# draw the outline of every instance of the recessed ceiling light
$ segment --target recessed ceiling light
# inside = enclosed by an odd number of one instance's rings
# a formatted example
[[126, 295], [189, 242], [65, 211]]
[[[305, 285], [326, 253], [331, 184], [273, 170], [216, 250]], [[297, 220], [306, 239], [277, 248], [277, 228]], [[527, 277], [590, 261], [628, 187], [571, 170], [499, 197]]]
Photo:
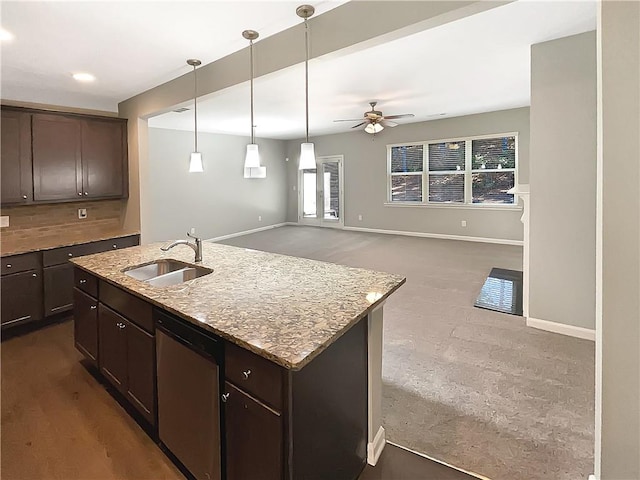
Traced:
[[0, 27], [0, 41], [5, 42], [12, 41], [15, 37], [12, 33]]
[[87, 73], [76, 73], [72, 75], [74, 79], [81, 82], [92, 82], [95, 80], [95, 76], [91, 74]]

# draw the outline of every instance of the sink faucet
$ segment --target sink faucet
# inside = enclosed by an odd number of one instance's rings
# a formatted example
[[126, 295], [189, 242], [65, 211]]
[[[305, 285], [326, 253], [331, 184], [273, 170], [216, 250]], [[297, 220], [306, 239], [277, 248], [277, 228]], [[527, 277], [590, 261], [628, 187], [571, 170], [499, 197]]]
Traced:
[[178, 240], [166, 246], [161, 247], [161, 251], [167, 251], [174, 247], [178, 245], [186, 245], [190, 247], [194, 250], [195, 254], [195, 262], [202, 262], [202, 239], [187, 232], [187, 236], [196, 240], [193, 243], [186, 240]]

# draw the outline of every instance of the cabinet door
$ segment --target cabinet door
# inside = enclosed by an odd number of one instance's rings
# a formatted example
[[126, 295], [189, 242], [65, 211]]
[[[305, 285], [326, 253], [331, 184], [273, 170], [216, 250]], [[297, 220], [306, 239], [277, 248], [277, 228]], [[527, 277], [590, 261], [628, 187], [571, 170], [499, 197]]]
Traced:
[[1, 204], [9, 204], [30, 203], [33, 199], [32, 172], [31, 141], [31, 115], [27, 113], [8, 110], [2, 110], [1, 123]]
[[155, 341], [154, 337], [127, 320], [126, 325], [127, 349], [127, 396], [132, 403], [153, 426], [155, 423]]
[[281, 416], [274, 411], [250, 397], [228, 382], [225, 382], [225, 403], [227, 480], [244, 480], [248, 479], [279, 480], [283, 477], [283, 429]]
[[73, 305], [73, 289], [74, 283], [73, 268], [73, 264], [67, 262], [64, 264], [47, 267], [43, 269], [44, 279], [44, 314], [47, 316], [70, 310]]
[[32, 118], [32, 126], [34, 201], [55, 201], [76, 199], [82, 196], [81, 145], [81, 121], [75, 118], [58, 115], [34, 114]]
[[83, 180], [83, 195], [89, 198], [104, 197], [120, 197], [124, 196], [125, 160], [126, 156], [125, 131], [126, 124], [120, 121], [88, 119], [82, 121], [82, 158]]
[[93, 365], [97, 366], [98, 358], [98, 319], [97, 300], [78, 289], [74, 287], [74, 332], [75, 346]]
[[0, 315], [3, 328], [25, 322], [30, 321], [38, 320], [42, 318], [42, 280], [37, 271], [33, 270], [26, 272], [3, 276], [0, 282], [1, 313]]
[[112, 310], [100, 303], [98, 315], [99, 349], [99, 355], [98, 359], [100, 370], [105, 377], [119, 390], [126, 395], [127, 385], [127, 343], [126, 336], [127, 320]]

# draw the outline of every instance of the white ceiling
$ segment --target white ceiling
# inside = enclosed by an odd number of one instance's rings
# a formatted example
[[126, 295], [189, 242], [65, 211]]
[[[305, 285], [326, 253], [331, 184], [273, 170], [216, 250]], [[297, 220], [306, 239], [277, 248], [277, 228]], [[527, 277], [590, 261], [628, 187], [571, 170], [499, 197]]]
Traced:
[[[294, 10], [302, 1], [250, 1], [242, 0], [228, 1], [3, 1], [1, 5], [1, 26], [16, 37], [10, 42], [1, 44], [1, 99], [111, 111], [117, 111], [117, 103], [186, 73], [190, 69], [185, 62], [187, 58], [198, 58], [206, 64], [246, 47], [248, 42], [240, 35], [242, 31], [250, 28], [259, 31], [262, 39], [301, 22]], [[347, 0], [310, 1], [315, 6], [317, 16], [342, 4]], [[70, 76], [77, 72], [90, 72], [98, 78], [93, 83], [80, 84]]]
[[[397, 121], [403, 123], [432, 120], [444, 113], [449, 117], [526, 106], [530, 104], [530, 45], [596, 29], [596, 1], [526, 1], [522, 0], [403, 38], [353, 53], [315, 59], [310, 62], [310, 136], [349, 131], [357, 122], [334, 123], [334, 119], [361, 117], [373, 99], [379, 102], [377, 108], [387, 115], [413, 113], [416, 117]], [[304, 137], [304, 71], [302, 63], [255, 80], [255, 113], [256, 137], [290, 139]], [[249, 135], [249, 83], [245, 82], [209, 96], [198, 103], [198, 126], [200, 131], [244, 135]], [[193, 111], [180, 113], [171, 112], [149, 119], [149, 126], [193, 131]]]

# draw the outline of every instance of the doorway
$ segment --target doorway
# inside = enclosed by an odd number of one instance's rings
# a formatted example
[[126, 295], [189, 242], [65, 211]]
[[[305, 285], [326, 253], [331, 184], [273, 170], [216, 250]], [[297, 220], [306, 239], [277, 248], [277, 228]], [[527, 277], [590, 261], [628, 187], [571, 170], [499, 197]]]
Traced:
[[317, 157], [316, 169], [307, 169], [299, 171], [299, 179], [298, 186], [299, 190], [298, 213], [298, 222], [309, 225], [335, 227], [340, 228], [344, 226], [343, 175], [343, 155]]

